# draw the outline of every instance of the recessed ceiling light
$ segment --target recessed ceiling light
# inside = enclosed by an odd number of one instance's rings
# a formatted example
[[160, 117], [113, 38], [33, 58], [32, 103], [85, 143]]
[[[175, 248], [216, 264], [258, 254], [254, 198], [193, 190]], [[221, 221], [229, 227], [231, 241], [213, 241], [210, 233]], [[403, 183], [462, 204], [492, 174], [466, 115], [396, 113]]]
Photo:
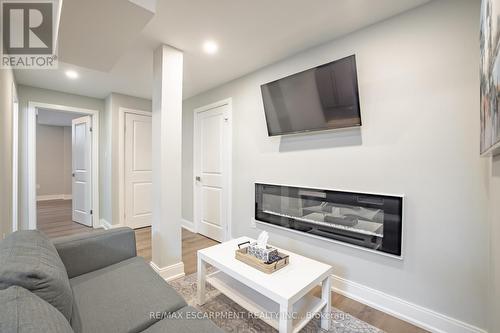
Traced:
[[79, 75], [76, 71], [72, 70], [67, 70], [65, 73], [68, 78], [72, 79], [76, 79], [80, 76]]
[[205, 41], [203, 45], [203, 50], [208, 54], [214, 54], [218, 51], [218, 47], [217, 43], [211, 40], [207, 40], [209, 41]]

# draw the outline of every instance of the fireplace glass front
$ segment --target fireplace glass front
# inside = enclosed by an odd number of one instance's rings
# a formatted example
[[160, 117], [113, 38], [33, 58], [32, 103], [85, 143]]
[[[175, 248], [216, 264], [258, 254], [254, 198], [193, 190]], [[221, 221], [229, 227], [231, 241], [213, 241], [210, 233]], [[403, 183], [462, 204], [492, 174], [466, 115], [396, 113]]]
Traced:
[[392, 196], [328, 190], [255, 183], [255, 220], [305, 233], [397, 256], [401, 256], [402, 232], [402, 216], [403, 198], [399, 196]]

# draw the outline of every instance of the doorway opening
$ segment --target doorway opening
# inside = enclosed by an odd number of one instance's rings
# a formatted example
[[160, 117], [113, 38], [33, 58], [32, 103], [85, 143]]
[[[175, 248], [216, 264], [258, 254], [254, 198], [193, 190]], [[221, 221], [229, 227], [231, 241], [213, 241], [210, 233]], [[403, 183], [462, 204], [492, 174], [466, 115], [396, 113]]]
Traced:
[[28, 189], [28, 229], [39, 229], [43, 231], [50, 237], [56, 237], [79, 232], [92, 231], [93, 228], [100, 227], [99, 218], [98, 165], [98, 111], [64, 106], [30, 102], [28, 110], [28, 129], [27, 133], [28, 143], [27, 169]]

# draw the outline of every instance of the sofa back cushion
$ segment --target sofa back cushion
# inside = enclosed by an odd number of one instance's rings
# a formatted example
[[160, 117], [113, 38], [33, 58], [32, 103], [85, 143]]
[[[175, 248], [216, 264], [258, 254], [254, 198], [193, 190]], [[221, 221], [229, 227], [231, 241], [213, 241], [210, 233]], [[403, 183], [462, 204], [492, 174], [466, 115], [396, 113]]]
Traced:
[[45, 332], [58, 333], [73, 333], [72, 329], [65, 317], [54, 307], [26, 289], [17, 286], [13, 286], [6, 289], [0, 290], [0, 332], [35, 333]]
[[12, 286], [20, 286], [32, 292], [59, 310], [69, 322], [72, 312], [73, 296], [66, 270], [54, 246], [44, 234], [38, 231], [33, 230], [31, 231], [18, 231], [11, 234], [2, 241], [0, 241], [0, 290], [8, 288]]

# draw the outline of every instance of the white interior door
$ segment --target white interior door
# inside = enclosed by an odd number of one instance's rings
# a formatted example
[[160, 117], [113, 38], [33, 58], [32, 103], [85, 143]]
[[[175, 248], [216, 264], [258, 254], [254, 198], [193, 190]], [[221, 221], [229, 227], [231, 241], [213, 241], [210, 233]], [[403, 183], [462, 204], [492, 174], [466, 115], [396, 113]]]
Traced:
[[195, 222], [197, 232], [218, 241], [226, 240], [228, 227], [229, 211], [229, 194], [230, 180], [229, 176], [230, 160], [230, 132], [229, 105], [225, 104], [208, 110], [196, 113], [195, 146], [195, 192], [196, 197], [195, 204]]
[[124, 142], [125, 158], [124, 166], [125, 170], [125, 209], [124, 224], [132, 228], [138, 228], [151, 226], [152, 212], [152, 156], [151, 152], [152, 146], [152, 129], [151, 116], [142, 115], [131, 113], [125, 113], [125, 138]]
[[87, 226], [92, 226], [92, 209], [91, 202], [92, 196], [91, 192], [92, 188], [91, 184], [92, 180], [91, 174], [92, 144], [91, 116], [85, 116], [72, 120], [72, 167], [73, 171], [72, 178], [72, 217], [73, 221], [83, 224]]

